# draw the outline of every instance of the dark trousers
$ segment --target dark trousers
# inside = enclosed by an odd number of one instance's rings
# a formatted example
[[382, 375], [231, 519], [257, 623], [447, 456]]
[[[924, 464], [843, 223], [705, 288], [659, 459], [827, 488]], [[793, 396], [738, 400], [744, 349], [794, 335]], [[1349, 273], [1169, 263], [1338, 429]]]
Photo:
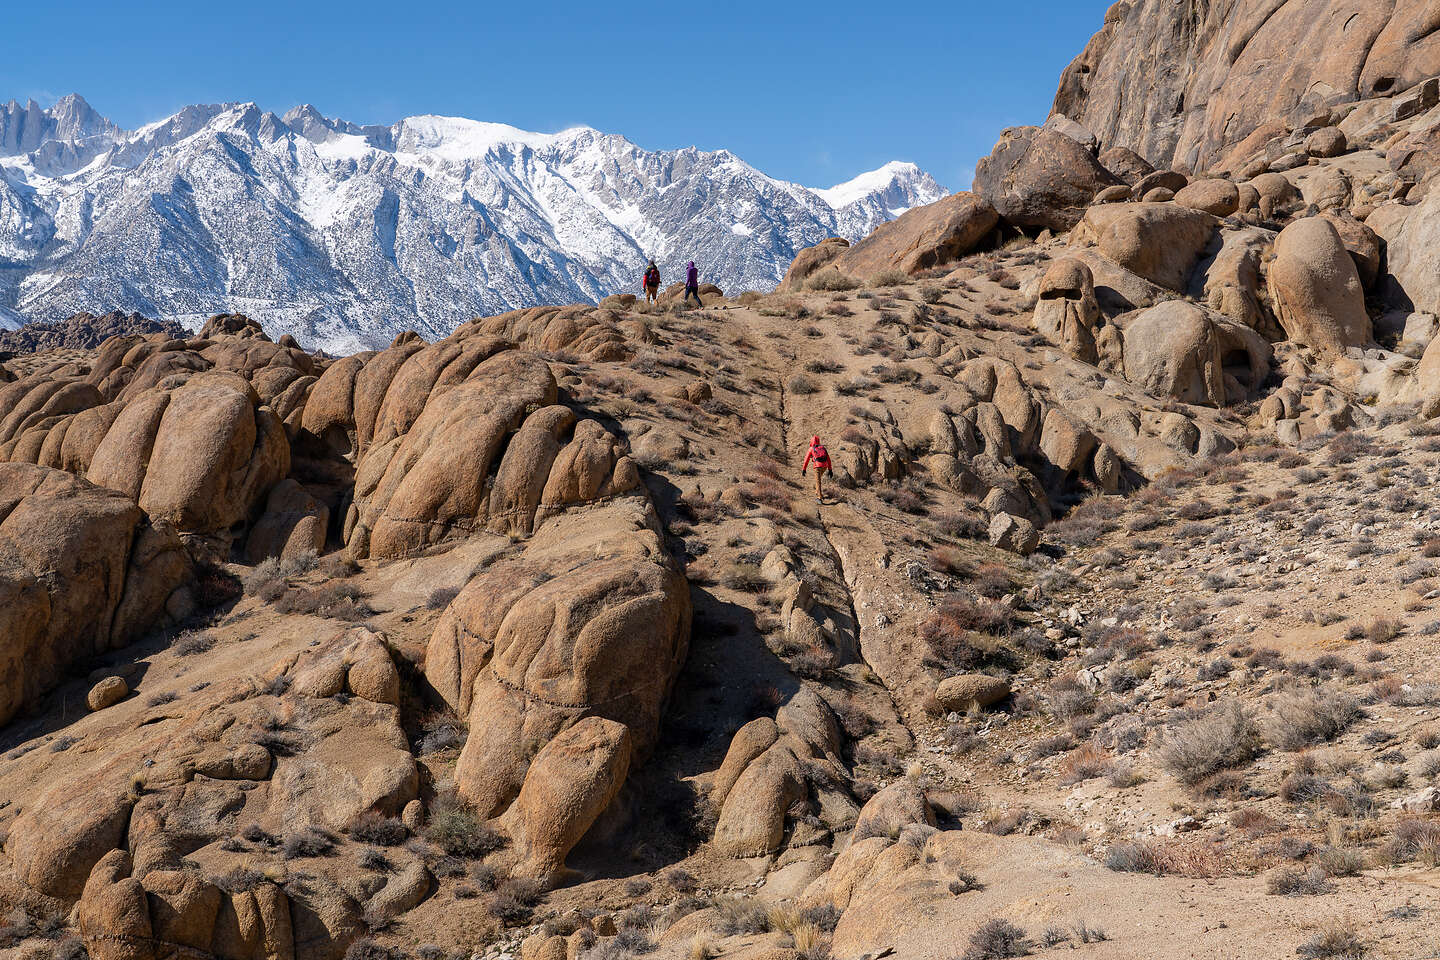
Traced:
[[682, 299], [682, 303], [688, 303], [689, 298], [693, 295], [695, 299], [696, 304], [703, 307], [703, 303], [700, 298], [698, 292], [698, 286], [690, 286], [686, 285]]

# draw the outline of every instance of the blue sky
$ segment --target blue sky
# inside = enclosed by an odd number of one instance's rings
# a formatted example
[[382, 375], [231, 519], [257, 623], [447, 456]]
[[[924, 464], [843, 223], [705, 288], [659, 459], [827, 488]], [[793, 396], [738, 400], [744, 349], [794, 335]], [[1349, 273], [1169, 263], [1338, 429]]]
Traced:
[[1110, 0], [1031, 0], [1027, 2], [876, 2], [683, 4], [535, 2], [440, 4], [252, 0], [244, 4], [65, 2], [15, 4], [0, 20], [0, 100], [32, 96], [44, 103], [76, 91], [116, 122], [130, 129], [196, 102], [252, 101], [279, 114], [300, 101], [357, 123], [391, 123], [403, 116], [424, 113], [458, 115], [547, 132], [582, 123], [626, 136], [646, 148], [727, 148], [772, 176], [823, 188], [894, 159], [914, 160], [952, 190], [966, 188], [976, 160], [987, 153], [1004, 126], [1044, 121], [1061, 71], [1099, 27]]

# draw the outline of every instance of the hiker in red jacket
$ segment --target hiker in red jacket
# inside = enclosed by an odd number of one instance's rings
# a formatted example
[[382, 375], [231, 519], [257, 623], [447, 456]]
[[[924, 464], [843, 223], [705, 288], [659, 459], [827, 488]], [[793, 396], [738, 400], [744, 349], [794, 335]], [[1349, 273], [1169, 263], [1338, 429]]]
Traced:
[[684, 293], [682, 299], [682, 304], [687, 304], [693, 294], [697, 306], [704, 306], [698, 292], [698, 271], [694, 261], [689, 261], [687, 265]]
[[653, 259], [651, 259], [643, 275], [642, 284], [645, 294], [647, 303], [657, 302], [661, 280], [660, 273]]
[[802, 477], [806, 472], [808, 467], [813, 462], [816, 469], [816, 487], [817, 501], [824, 503], [822, 488], [822, 475], [833, 468], [826, 448], [821, 444], [818, 436], [813, 436], [802, 467]]

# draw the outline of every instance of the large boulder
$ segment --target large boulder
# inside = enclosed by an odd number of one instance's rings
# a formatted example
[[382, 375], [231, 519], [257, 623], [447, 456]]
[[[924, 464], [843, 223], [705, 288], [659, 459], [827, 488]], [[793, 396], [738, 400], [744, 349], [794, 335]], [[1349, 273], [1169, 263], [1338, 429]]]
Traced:
[[1096, 297], [1093, 276], [1088, 266], [1074, 258], [1063, 258], [1053, 262], [1044, 275], [1038, 288], [1034, 319], [1036, 329], [1054, 342], [1061, 345], [1072, 358], [1085, 363], [1097, 363], [1098, 356], [1095, 345], [1094, 332], [1100, 318], [1100, 308]]
[[1380, 283], [1380, 288], [1388, 300], [1407, 311], [1420, 311], [1440, 315], [1440, 190], [1431, 190], [1417, 205], [1388, 204], [1380, 206], [1365, 222], [1385, 244], [1385, 261], [1388, 273]]
[[1128, 148], [1116, 146], [1107, 149], [1100, 153], [1098, 159], [1101, 165], [1120, 180], [1124, 184], [1133, 188], [1146, 176], [1155, 172], [1155, 168], [1141, 156]]
[[1348, 348], [1364, 346], [1372, 341], [1372, 324], [1365, 309], [1363, 288], [1356, 265], [1332, 223], [1321, 216], [1295, 220], [1281, 232], [1275, 243], [1275, 257], [1268, 270], [1268, 288], [1278, 321], [1291, 341], [1329, 355], [1338, 355]]
[[1176, 399], [1182, 402], [1220, 406], [1226, 402], [1220, 339], [1205, 309], [1177, 299], [1154, 306], [1131, 318], [1124, 328], [1124, 365], [1126, 379], [1155, 397]]
[[984, 674], [962, 674], [942, 679], [936, 690], [936, 698], [942, 709], [963, 713], [988, 707], [1005, 699], [1011, 692], [1010, 684], [1005, 679]]
[[287, 478], [273, 488], [267, 499], [264, 513], [251, 530], [246, 545], [246, 559], [253, 564], [270, 557], [291, 559], [308, 554], [318, 554], [324, 550], [330, 515], [328, 507], [305, 490], [296, 480]]
[[1355, 263], [1363, 288], [1369, 291], [1378, 280], [1383, 255], [1382, 243], [1374, 230], [1354, 217], [1348, 210], [1335, 210], [1331, 209], [1321, 214], [1336, 230], [1345, 248]]
[[0, 716], [2, 723], [64, 679], [67, 667], [126, 644], [140, 631], [164, 619], [167, 600], [191, 578], [191, 566], [173, 533], [152, 529], [135, 503], [120, 493], [99, 488], [62, 471], [21, 463], [0, 464], [0, 602]]
[[1193, 269], [1216, 233], [1218, 221], [1209, 214], [1170, 203], [1137, 203], [1089, 207], [1071, 237], [1072, 246], [1095, 246], [1103, 256], [1134, 274], [1170, 290], [1183, 291]]
[[781, 282], [777, 287], [777, 291], [798, 291], [803, 289], [809, 277], [834, 260], [850, 247], [850, 243], [847, 239], [839, 237], [830, 237], [819, 243], [801, 250], [795, 257]]
[[988, 201], [1005, 221], [1015, 226], [1033, 229], [1069, 230], [1077, 224], [1098, 192], [1122, 181], [1103, 167], [1085, 146], [1063, 133], [1034, 127], [1017, 127], [1005, 130], [991, 154], [979, 162], [976, 169], [975, 191]]
[[[536, 355], [506, 350], [479, 363], [461, 384], [429, 392], [405, 408], [421, 410], [402, 433], [397, 419], [380, 421], [378, 404], [375, 439], [384, 441], [367, 445], [357, 468], [354, 512], [345, 532], [352, 552], [360, 556], [394, 557], [407, 555], [455, 533], [470, 533], [483, 528], [489, 497], [484, 483], [507, 437], [523, 423], [527, 413], [555, 402], [557, 386], [547, 364]], [[394, 417], [404, 417], [386, 392], [383, 401]]]
[[624, 724], [591, 715], [565, 730], [546, 743], [532, 761], [518, 796], [503, 820], [514, 840], [517, 863], [513, 873], [552, 884], [565, 875], [564, 859], [617, 794], [629, 770], [631, 747], [629, 728]]
[[841, 273], [855, 278], [868, 279], [883, 271], [896, 269], [912, 274], [950, 262], [974, 250], [996, 226], [999, 217], [990, 203], [973, 193], [959, 192], [930, 204], [909, 210], [895, 220], [877, 227], [870, 236], [842, 251], [829, 262]]
[[471, 581], [449, 605], [432, 634], [426, 654], [425, 674], [438, 694], [469, 719], [470, 735], [455, 771], [459, 793], [487, 816], [501, 815], [518, 795], [536, 750], [586, 717], [599, 716], [626, 726], [636, 760], [644, 761], [655, 745], [661, 711], [688, 649], [690, 606], [688, 586], [662, 546], [652, 508], [636, 496], [586, 511], [566, 513], [545, 521], [521, 555], [495, 563]]
[[1197, 210], [1219, 217], [1225, 217], [1235, 213], [1239, 206], [1239, 193], [1235, 184], [1229, 180], [1219, 179], [1207, 179], [1191, 182], [1175, 194], [1174, 201], [1178, 205]]

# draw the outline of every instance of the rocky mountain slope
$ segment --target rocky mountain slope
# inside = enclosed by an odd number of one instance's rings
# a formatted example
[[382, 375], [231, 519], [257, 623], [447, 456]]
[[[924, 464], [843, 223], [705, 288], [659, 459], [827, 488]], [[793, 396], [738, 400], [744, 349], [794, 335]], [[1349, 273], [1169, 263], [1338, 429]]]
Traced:
[[944, 190], [912, 164], [893, 164], [826, 192], [771, 179], [726, 151], [646, 151], [621, 137], [582, 127], [549, 136], [458, 118], [411, 117], [389, 127], [360, 127], [301, 106], [280, 117], [249, 104], [197, 105], [135, 132], [120, 131], [74, 95], [49, 110], [12, 103], [0, 113], [0, 258], [0, 314], [52, 321], [100, 305], [198, 324], [211, 314], [235, 309], [264, 314], [271, 328], [336, 352], [383, 345], [404, 328], [439, 338], [468, 318], [536, 304], [588, 301], [635, 288], [647, 257], [655, 257], [668, 283], [694, 258], [709, 281], [733, 291], [773, 286], [798, 250], [833, 234], [857, 240], [902, 211], [942, 197]]
[[[142, 332], [0, 361], [0, 947], [32, 960], [446, 960], [698, 960], [986, 960], [1018, 956], [1404, 958], [1432, 955], [1440, 873], [1440, 570], [1440, 324], [1434, 313], [1438, 98], [1423, 83], [1280, 125], [1247, 170], [1177, 170], [1063, 116], [1005, 131], [968, 192], [913, 209], [855, 243], [833, 237], [799, 252], [776, 291], [637, 304], [632, 294], [476, 318], [437, 341], [403, 331], [384, 349], [331, 358], [242, 314], [214, 315], [195, 336]], [[817, 433], [835, 461], [821, 497], [797, 466]]]

